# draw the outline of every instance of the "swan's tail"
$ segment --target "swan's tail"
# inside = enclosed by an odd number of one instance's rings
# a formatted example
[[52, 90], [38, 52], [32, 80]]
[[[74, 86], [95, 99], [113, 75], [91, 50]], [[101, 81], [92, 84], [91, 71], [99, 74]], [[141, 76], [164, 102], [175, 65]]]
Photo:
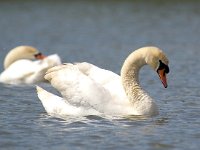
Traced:
[[47, 113], [50, 114], [55, 113], [55, 112], [58, 108], [59, 105], [57, 104], [60, 103], [64, 103], [64, 102], [61, 97], [55, 95], [49, 92], [38, 86], [36, 86], [37, 93], [38, 97], [40, 100]]
[[94, 115], [99, 115], [100, 113], [95, 110], [91, 108], [90, 109], [86, 109], [82, 107], [76, 107], [72, 105], [70, 105], [67, 101], [60, 97], [49, 92], [38, 86], [36, 86], [37, 93], [40, 100], [47, 113], [52, 116], [61, 118], [65, 117], [69, 115], [80, 116], [84, 116], [93, 114]]
[[82, 111], [82, 109], [71, 105], [66, 101], [62, 100], [64, 99], [60, 97], [49, 92], [38, 86], [36, 86], [36, 90], [38, 95], [38, 97], [40, 100], [47, 113], [53, 116], [58, 117], [69, 115], [80, 115]]

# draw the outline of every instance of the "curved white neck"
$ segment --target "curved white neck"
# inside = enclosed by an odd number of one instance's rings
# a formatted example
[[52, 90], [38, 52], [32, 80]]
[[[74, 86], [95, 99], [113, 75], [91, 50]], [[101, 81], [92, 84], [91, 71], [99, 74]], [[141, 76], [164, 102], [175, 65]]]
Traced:
[[[140, 88], [139, 79], [139, 72], [141, 68], [142, 67], [147, 64], [144, 57], [143, 57], [142, 53], [139, 53], [139, 51], [134, 51], [136, 52], [131, 53], [125, 61], [122, 67], [121, 72], [122, 83], [124, 88], [127, 95], [131, 101], [134, 101], [136, 99], [132, 97], [138, 95], [137, 92], [142, 90], [143, 91], [141, 87]], [[132, 94], [132, 92], [136, 93], [137, 94]]]
[[[157, 112], [157, 108], [155, 103], [154, 103], [152, 98], [143, 90], [139, 83], [139, 77], [138, 79], [139, 72], [141, 68], [142, 67], [147, 64], [146, 59], [146, 51], [143, 50], [142, 52], [139, 50], [137, 50], [130, 54], [126, 60], [125, 61], [121, 70], [121, 78], [124, 89], [129, 100], [133, 105], [135, 110], [136, 108], [140, 115], [150, 115], [159, 113]], [[145, 108], [145, 109], [142, 108], [146, 107]]]
[[11, 52], [9, 52], [5, 58], [4, 61], [4, 69], [7, 69], [11, 64], [20, 59], [22, 58], [18, 57], [17, 56], [15, 53]]
[[19, 47], [17, 48], [15, 48], [9, 52], [6, 56], [4, 60], [4, 69], [6, 69], [13, 63], [18, 60], [23, 59], [30, 59], [32, 58], [28, 55], [27, 54], [26, 49], [22, 47], [23, 48]]

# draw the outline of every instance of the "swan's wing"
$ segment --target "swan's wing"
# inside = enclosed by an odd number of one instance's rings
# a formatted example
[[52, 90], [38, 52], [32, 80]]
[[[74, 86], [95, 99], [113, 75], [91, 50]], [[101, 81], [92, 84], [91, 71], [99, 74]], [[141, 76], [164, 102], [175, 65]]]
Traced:
[[102, 85], [104, 85], [108, 83], [108, 82], [117, 81], [115, 80], [120, 80], [120, 76], [113, 72], [105, 69], [100, 68], [90, 63], [84, 62], [80, 63], [77, 63], [75, 64], [82, 73], [89, 77], [96, 82]]
[[[52, 86], [58, 90], [61, 94], [66, 104], [68, 104], [73, 107], [81, 109], [82, 116], [83, 115], [88, 115], [101, 113], [108, 114], [131, 114], [132, 112], [133, 111], [129, 101], [127, 99], [125, 95], [124, 97], [124, 91], [120, 88], [122, 87], [117, 87], [120, 81], [119, 81], [115, 83], [111, 83], [115, 81], [113, 79], [113, 81], [103, 85], [95, 81], [87, 75], [82, 70], [81, 72], [77, 66], [78, 65], [68, 64], [64, 64], [66, 65], [62, 65], [56, 66], [48, 70], [45, 76], [45, 80], [46, 79], [50, 82]], [[118, 90], [122, 90], [123, 91], [118, 91]], [[110, 91], [108, 90], [110, 87]], [[115, 89], [118, 88], [120, 89]]]
[[34, 63], [35, 63], [41, 66], [41, 68], [46, 68], [44, 67], [49, 68], [50, 68], [54, 66], [59, 65], [61, 64], [61, 60], [59, 56], [57, 54], [54, 54], [50, 55], [41, 60], [34, 61]]
[[24, 60], [19, 60], [10, 65], [7, 69], [2, 72], [0, 76], [0, 82], [11, 84], [23, 84], [21, 83], [31, 84], [39, 82], [44, 81], [44, 76], [47, 70], [53, 66], [61, 64], [61, 63], [60, 59], [58, 55], [54, 54], [47, 57], [43, 60], [34, 61], [23, 59]]
[[14, 63], [1, 73], [0, 77], [0, 81], [5, 83], [14, 84], [23, 83], [26, 78], [34, 74], [35, 69], [36, 71], [37, 65], [35, 65], [32, 61], [28, 60], [19, 60]]
[[62, 95], [64, 99], [68, 101], [70, 104], [78, 107], [82, 106], [86, 108], [93, 108], [100, 111], [100, 112], [103, 111], [102, 105], [103, 105], [108, 102], [111, 98], [110, 93], [103, 87], [99, 84], [94, 81], [80, 71], [76, 65], [70, 64], [64, 64], [66, 65], [62, 65], [56, 66], [48, 70], [45, 76], [45, 80], [46, 79], [50, 82], [52, 86], [58, 90]]
[[48, 69], [57, 65], [60, 65], [61, 64], [61, 60], [59, 56], [56, 54], [52, 54], [54, 55], [50, 55], [42, 60], [34, 61], [34, 64], [37, 66], [35, 70], [34, 71], [34, 75], [33, 73], [31, 77], [30, 75], [28, 79], [27, 77], [26, 83], [36, 83], [40, 82], [45, 81], [44, 76]]
[[127, 99], [124, 89], [121, 83], [121, 77], [117, 74], [111, 71], [104, 69], [98, 67], [92, 64], [85, 62], [81, 63], [77, 63], [75, 64], [81, 72], [96, 82], [104, 87], [110, 94], [112, 98], [112, 102], [117, 103], [125, 103]]
[[[67, 101], [60, 97], [49, 92], [38, 86], [36, 86], [37, 94], [44, 108], [48, 114], [55, 117], [64, 118], [69, 115], [78, 116], [97, 115], [102, 115], [102, 112], [100, 112], [94, 108], [90, 107], [91, 108], [87, 108], [83, 106], [79, 106], [79, 107], [72, 105]], [[125, 106], [126, 107], [120, 105], [118, 107], [114, 106], [114, 111], [112, 107], [107, 109], [106, 113], [105, 111], [104, 113], [113, 114], [131, 114], [128, 112], [132, 112], [132, 108]], [[103, 105], [102, 108], [103, 106], [106, 111], [106, 109]]]
[[64, 99], [60, 97], [49, 92], [38, 86], [36, 86], [37, 93], [40, 100], [44, 108], [48, 114], [57, 117], [64, 117], [68, 115], [82, 116], [91, 115], [100, 115], [100, 113], [94, 109], [92, 108], [85, 109], [84, 107], [78, 107], [71, 105], [66, 101], [62, 100]]
[[131, 114], [133, 111], [130, 102], [127, 97], [121, 82], [121, 77], [117, 74], [109, 70], [103, 69], [96, 66], [92, 64], [85, 62], [81, 63], [76, 63], [76, 65], [80, 71], [86, 75], [91, 79], [102, 86], [107, 91], [108, 91], [111, 97], [104, 106], [104, 109], [107, 113], [112, 114]]

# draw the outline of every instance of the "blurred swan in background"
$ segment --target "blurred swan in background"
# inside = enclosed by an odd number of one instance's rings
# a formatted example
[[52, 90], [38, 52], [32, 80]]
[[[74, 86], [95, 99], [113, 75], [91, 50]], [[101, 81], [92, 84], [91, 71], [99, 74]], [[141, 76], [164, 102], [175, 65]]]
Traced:
[[[8, 84], [33, 84], [41, 82], [46, 81], [44, 78], [45, 72], [50, 68], [57, 65], [60, 65], [61, 63], [60, 57], [56, 54], [45, 56], [35, 48], [30, 46], [18, 46], [10, 51], [6, 56], [4, 60], [4, 70], [0, 75], [0, 82]], [[37, 59], [36, 62], [32, 60]]]
[[141, 88], [138, 77], [139, 71], [141, 67], [147, 64], [151, 66], [153, 70], [157, 72], [165, 88], [167, 87], [167, 82], [166, 75], [169, 71], [168, 60], [166, 56], [163, 51], [156, 47], [144, 47], [139, 49], [132, 52], [126, 59], [122, 67], [120, 76], [108, 70], [102, 69], [92, 64], [86, 62], [73, 64], [68, 63], [62, 65], [56, 66], [48, 70], [44, 78], [47, 79], [55, 89], [61, 93], [62, 97], [60, 97], [49, 92], [38, 86], [36, 87], [37, 89], [38, 96], [48, 114], [55, 116], [72, 115], [96, 115], [100, 114], [115, 115], [136, 115], [153, 116], [158, 114], [158, 109], [156, 104], [152, 98]]

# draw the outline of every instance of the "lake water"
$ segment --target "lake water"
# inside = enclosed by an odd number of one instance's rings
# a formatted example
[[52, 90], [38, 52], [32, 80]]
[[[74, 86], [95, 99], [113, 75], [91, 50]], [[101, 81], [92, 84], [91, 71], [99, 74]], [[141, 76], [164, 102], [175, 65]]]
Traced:
[[[200, 70], [199, 62], [200, 54], [199, 44], [200, 34], [200, 2], [196, 1], [170, 1], [166, 2], [160, 1], [93, 1], [43, 1], [8, 0], [0, 2], [0, 63], [1, 61], [0, 70], [3, 71], [3, 61], [4, 57], [9, 50], [19, 45], [31, 45], [36, 47], [41, 50], [44, 54], [50, 54], [55, 53], [59, 54], [64, 62], [86, 61], [118, 73], [123, 62], [127, 55], [133, 50], [143, 46], [152, 45], [157, 46], [164, 50], [168, 56], [170, 61], [170, 73], [168, 76], [168, 88], [164, 90], [157, 76], [149, 67], [145, 67], [140, 74], [141, 83], [144, 88], [156, 101], [160, 109], [160, 113], [157, 117], [149, 118], [132, 116], [106, 117], [95, 116], [75, 117], [67, 117], [64, 119], [58, 119], [47, 115], [38, 98], [37, 98], [34, 85], [24, 86], [15, 86], [0, 84], [0, 149], [17, 149], [24, 150], [40, 149], [44, 150], [55, 149], [63, 150], [80, 149], [105, 149], [164, 150], [170, 149], [177, 150], [198, 150], [200, 146]], [[41, 84], [41, 86], [51, 89], [49, 84]]]

